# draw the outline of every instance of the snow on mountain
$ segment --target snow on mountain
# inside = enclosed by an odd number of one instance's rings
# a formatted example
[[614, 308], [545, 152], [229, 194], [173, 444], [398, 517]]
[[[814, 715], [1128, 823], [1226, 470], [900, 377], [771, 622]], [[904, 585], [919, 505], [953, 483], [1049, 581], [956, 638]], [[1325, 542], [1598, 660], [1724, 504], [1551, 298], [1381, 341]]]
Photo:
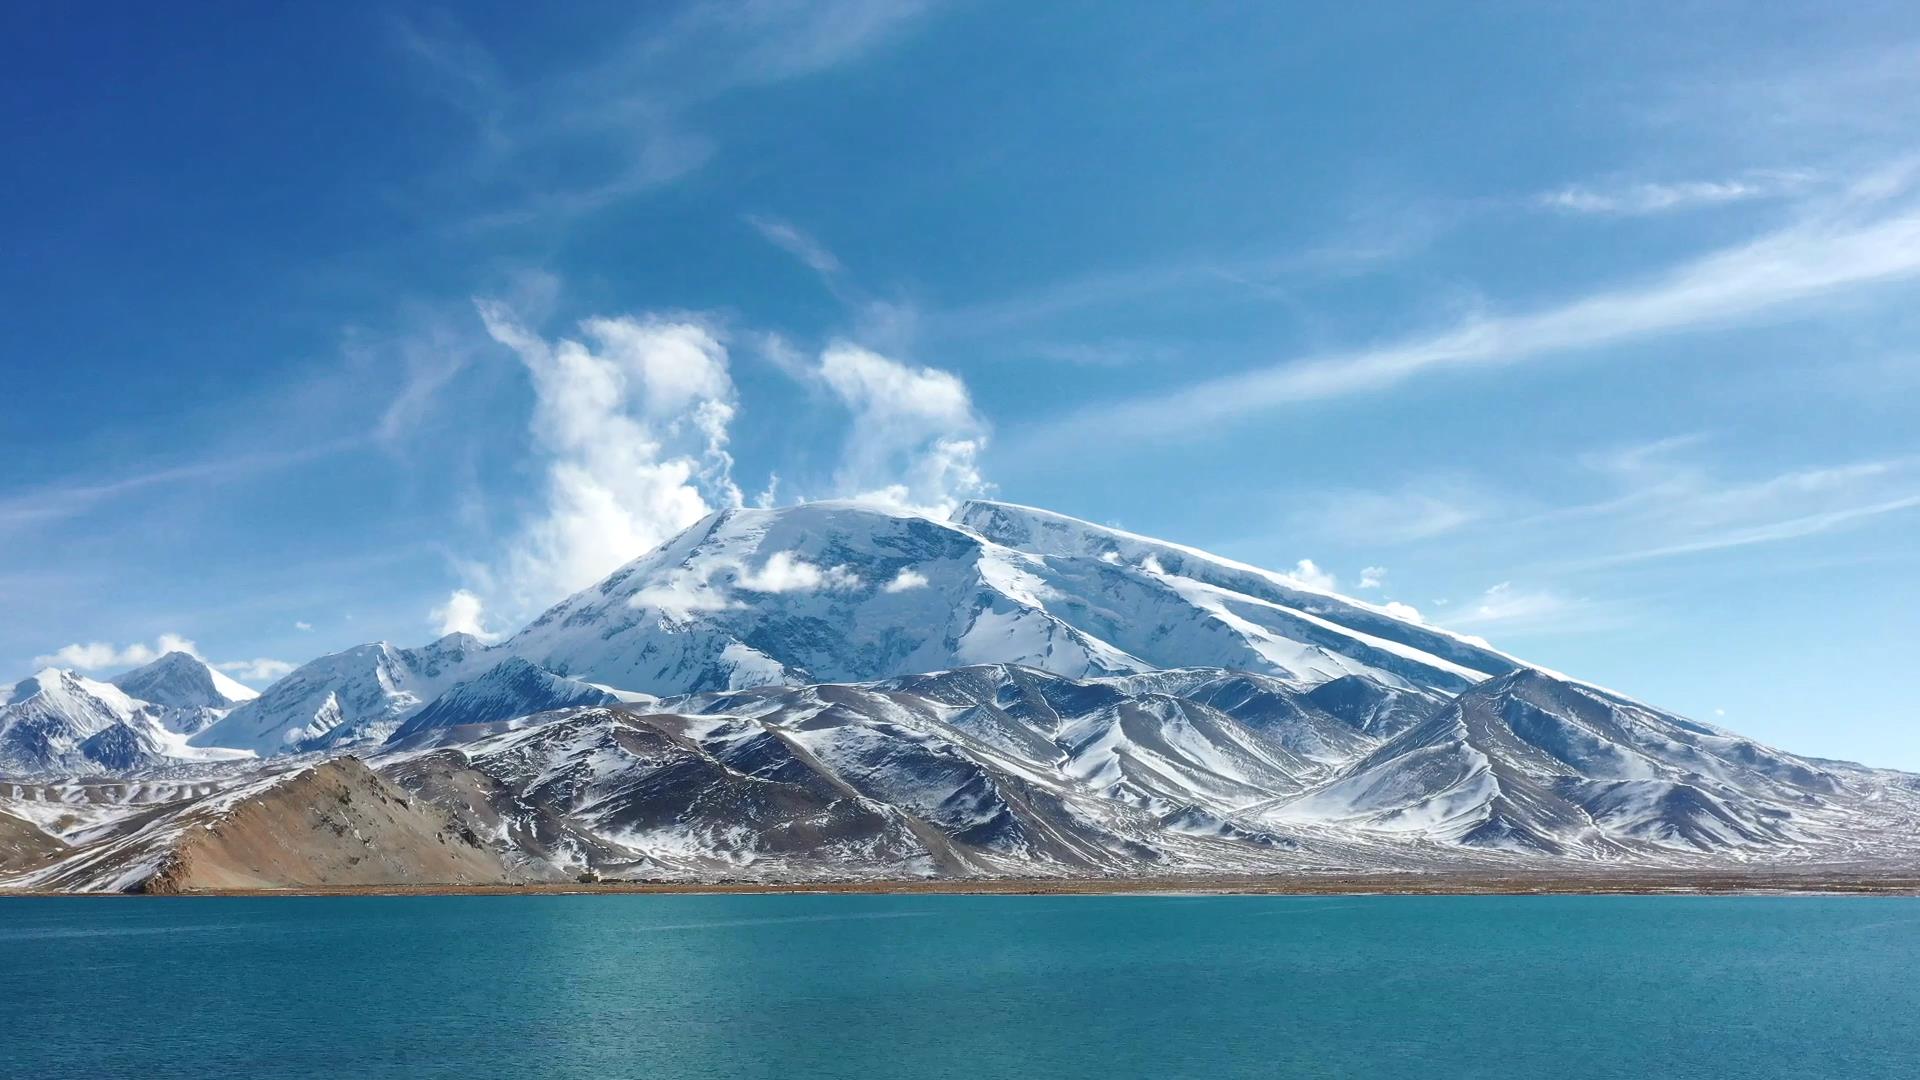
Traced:
[[60, 772], [120, 773], [173, 760], [215, 760], [243, 756], [226, 750], [198, 750], [188, 746], [183, 735], [166, 724], [182, 712], [133, 697], [114, 684], [91, 680], [65, 669], [48, 668], [14, 685], [0, 709], [0, 774], [33, 775]]
[[515, 656], [472, 679], [456, 685], [410, 716], [387, 740], [396, 743], [426, 732], [465, 725], [489, 724], [568, 707], [615, 704], [621, 698], [601, 687], [553, 675]]
[[1311, 794], [1269, 810], [1263, 821], [1334, 823], [1367, 831], [1418, 834], [1451, 843], [1551, 854], [1617, 855], [1624, 840], [1698, 849], [1779, 845], [1808, 841], [1825, 826], [1826, 811], [1854, 801], [1842, 778], [1802, 758], [1542, 672], [1524, 669], [1476, 686], [1348, 768]]
[[774, 510], [725, 510], [550, 610], [502, 647], [555, 673], [657, 694], [779, 683], [867, 680], [978, 663], [1020, 663], [1075, 677], [1182, 667], [1220, 667], [1272, 675], [1302, 689], [1356, 674], [1396, 688], [1455, 691], [1519, 665], [1513, 658], [1364, 604], [1306, 588], [1287, 578], [1184, 548], [1008, 504], [975, 502], [947, 523], [850, 504], [819, 503]]
[[[175, 654], [107, 684], [47, 671], [0, 695], [0, 773], [108, 772], [173, 778], [194, 755], [325, 755], [359, 745], [381, 773], [443, 806], [527, 875], [570, 874], [584, 868], [644, 876], [1243, 872], [1315, 867], [1500, 866], [1543, 859], [1646, 865], [1722, 865], [1740, 860], [1886, 866], [1920, 852], [1920, 777], [1797, 757], [1520, 662], [1485, 645], [1274, 573], [1169, 543], [1005, 503], [970, 502], [949, 522], [837, 503], [720, 512], [556, 606], [500, 646], [456, 634], [415, 650], [374, 643], [316, 659], [244, 702], [199, 662]], [[195, 708], [218, 717], [189, 741], [167, 726]], [[54, 837], [78, 860], [106, 830]], [[234, 766], [193, 766], [226, 787]]]
[[134, 698], [167, 707], [179, 709], [227, 709], [258, 696], [256, 692], [213, 668], [203, 660], [185, 652], [172, 651], [149, 663], [108, 680]]
[[[403, 785], [469, 814], [469, 825], [531, 866], [658, 877], [1263, 872], [1320, 868], [1511, 866], [1545, 859], [1658, 866], [1717, 865], [1763, 856], [1773, 864], [1897, 865], [1920, 849], [1920, 778], [1821, 766], [1534, 671], [1492, 679], [1382, 742], [1273, 681], [1212, 668], [1076, 680], [1018, 665], [983, 665], [867, 683], [709, 691], [633, 707], [567, 709], [468, 738], [396, 746], [371, 761]], [[1355, 752], [1345, 761], [1314, 760], [1291, 748], [1302, 732], [1349, 732]]]
[[[1073, 680], [1025, 666], [985, 665], [858, 685], [772, 686], [701, 693], [632, 708], [569, 708], [510, 731], [422, 745], [399, 741], [371, 762], [405, 787], [467, 810], [470, 826], [536, 863], [648, 876], [882, 874], [1122, 871], [1146, 865], [1279, 868], [1325, 847], [1231, 825], [1227, 816], [1330, 773], [1329, 767], [1291, 753], [1278, 739], [1209, 706], [1159, 692], [1131, 693], [1111, 680]], [[1190, 673], [1196, 685], [1227, 673]]]
[[[1415, 622], [1380, 607], [1318, 589], [1289, 576], [1229, 560], [1187, 546], [1156, 540], [1039, 509], [978, 499], [962, 505], [953, 521], [998, 546], [1041, 557], [1060, 572], [1056, 590], [1069, 598], [1064, 616], [1158, 667], [1218, 666], [1279, 674], [1312, 686], [1346, 674], [1364, 674], [1388, 684], [1456, 690], [1521, 666], [1521, 662], [1478, 641]], [[1193, 620], [1231, 630], [1231, 641], [1208, 641], [1195, 634], [1171, 632]], [[1139, 620], [1142, 609], [1161, 613], [1170, 607], [1175, 613], [1169, 622]], [[1197, 651], [1219, 649], [1224, 655], [1197, 655]], [[1109, 569], [1090, 575], [1088, 564]], [[1201, 620], [1179, 608], [1196, 608]], [[1100, 587], [1073, 589], [1078, 582]]]
[[384, 642], [363, 645], [319, 658], [293, 671], [192, 738], [194, 746], [239, 748], [265, 755], [384, 740], [408, 716], [447, 689], [486, 670], [500, 659], [473, 635], [455, 633], [416, 649], [399, 648]]

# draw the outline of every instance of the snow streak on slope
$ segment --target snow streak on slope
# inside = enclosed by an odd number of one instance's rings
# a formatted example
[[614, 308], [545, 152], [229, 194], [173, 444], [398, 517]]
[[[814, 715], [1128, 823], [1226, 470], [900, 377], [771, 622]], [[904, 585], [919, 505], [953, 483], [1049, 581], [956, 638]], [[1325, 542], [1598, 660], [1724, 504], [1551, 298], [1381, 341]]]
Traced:
[[[1890, 866], [1920, 850], [1920, 777], [1796, 757], [1524, 664], [1481, 643], [1204, 552], [1005, 503], [970, 502], [949, 522], [836, 503], [718, 513], [554, 608], [498, 647], [458, 634], [417, 650], [375, 643], [320, 658], [225, 712], [207, 690], [232, 698], [185, 657], [119, 679], [178, 705], [159, 705], [60, 671], [23, 681], [0, 702], [0, 772], [214, 777], [223, 788], [245, 778], [180, 757], [254, 751], [316, 759], [358, 746], [387, 774], [459, 815], [521, 874], [571, 874], [583, 868], [643, 876], [1215, 872], [1317, 867], [1504, 865], [1538, 860], [1675, 865], [1781, 862]], [[0, 802], [10, 860], [79, 859], [115, 830], [38, 832], [44, 804]], [[185, 746], [180, 725], [194, 708], [216, 717]]]
[[1517, 666], [1509, 657], [1356, 602], [1305, 589], [1283, 577], [1179, 547], [998, 503], [969, 503], [953, 523], [896, 515], [862, 506], [822, 503], [771, 511], [725, 510], [546, 613], [502, 648], [556, 673], [658, 694], [767, 684], [874, 679], [976, 663], [1020, 663], [1075, 677], [1201, 665], [1278, 675], [1303, 688], [1355, 674], [1401, 688], [1454, 691]]

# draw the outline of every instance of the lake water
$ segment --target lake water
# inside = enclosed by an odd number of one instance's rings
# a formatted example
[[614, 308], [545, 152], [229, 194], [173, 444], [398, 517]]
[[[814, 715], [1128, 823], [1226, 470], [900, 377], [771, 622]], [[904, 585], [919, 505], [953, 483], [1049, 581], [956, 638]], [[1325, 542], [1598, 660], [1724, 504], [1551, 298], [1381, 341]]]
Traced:
[[1426, 1077], [1901, 1077], [1920, 1076], [1920, 900], [1873, 898], [1501, 897], [1202, 897], [605, 896], [0, 900], [0, 1073], [8, 1076], [307, 1077]]

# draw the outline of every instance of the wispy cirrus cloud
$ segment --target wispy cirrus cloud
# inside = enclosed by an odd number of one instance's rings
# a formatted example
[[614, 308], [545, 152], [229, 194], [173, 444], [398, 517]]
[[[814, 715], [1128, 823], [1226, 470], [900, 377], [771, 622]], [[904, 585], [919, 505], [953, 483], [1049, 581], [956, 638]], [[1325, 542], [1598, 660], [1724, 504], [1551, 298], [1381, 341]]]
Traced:
[[593, 212], [696, 173], [714, 154], [718, 143], [689, 116], [698, 106], [730, 94], [810, 76], [852, 61], [902, 35], [934, 7], [928, 0], [834, 0], [810, 4], [794, 0], [756, 0], [746, 3], [698, 2], [666, 18], [644, 17], [601, 34], [587, 44], [593, 56], [559, 70], [520, 77], [501, 64], [487, 44], [451, 16], [392, 20], [392, 40], [418, 73], [421, 87], [466, 119], [472, 130], [473, 154], [450, 169], [444, 189], [478, 201], [463, 227], [480, 230], [559, 221]]
[[843, 269], [839, 259], [820, 242], [790, 222], [764, 215], [750, 214], [743, 216], [743, 220], [768, 242], [791, 255], [811, 270], [825, 277], [837, 276]]
[[0, 530], [52, 523], [74, 518], [95, 510], [113, 507], [119, 500], [155, 489], [197, 484], [211, 485], [316, 461], [366, 446], [366, 436], [351, 436], [291, 449], [234, 451], [165, 467], [130, 473], [113, 479], [56, 483], [0, 495]]
[[1712, 442], [1706, 434], [1692, 433], [1582, 454], [1581, 465], [1614, 486], [1614, 494], [1509, 521], [1505, 527], [1518, 530], [1567, 528], [1609, 541], [1607, 550], [1572, 560], [1569, 567], [1590, 569], [1793, 540], [1865, 525], [1879, 518], [1920, 508], [1920, 456], [1899, 456], [1785, 468], [1755, 476], [1730, 475], [1700, 455]]
[[1639, 282], [1578, 297], [1530, 313], [1477, 315], [1450, 327], [1373, 347], [1313, 356], [1210, 379], [1162, 393], [1093, 405], [1019, 434], [1012, 441], [1025, 448], [1072, 443], [1122, 429], [1135, 436], [1173, 436], [1218, 430], [1222, 424], [1287, 406], [1386, 391], [1414, 379], [1535, 363], [1587, 350], [1717, 326], [1787, 318], [1825, 300], [1920, 277], [1920, 198], [1915, 198], [1913, 165], [1902, 163], [1864, 176], [1843, 195], [1804, 210], [1797, 221], [1743, 243], [1701, 255]]
[[1610, 216], [1644, 216], [1704, 207], [1785, 197], [1806, 188], [1815, 178], [1811, 172], [1784, 170], [1751, 173], [1727, 179], [1656, 182], [1648, 181], [1605, 184], [1573, 184], [1536, 195], [1531, 201], [1540, 208], [1572, 214]]
[[1415, 480], [1388, 490], [1343, 489], [1302, 496], [1300, 509], [1290, 517], [1294, 531], [1313, 531], [1356, 545], [1417, 543], [1455, 532], [1500, 511], [1503, 498], [1481, 484], [1455, 475]]

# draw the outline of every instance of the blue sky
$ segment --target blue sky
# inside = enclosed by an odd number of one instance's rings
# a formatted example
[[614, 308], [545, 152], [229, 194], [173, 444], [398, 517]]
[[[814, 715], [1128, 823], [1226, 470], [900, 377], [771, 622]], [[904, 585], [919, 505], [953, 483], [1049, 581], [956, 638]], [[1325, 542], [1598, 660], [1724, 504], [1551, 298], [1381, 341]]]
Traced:
[[0, 442], [0, 669], [24, 673], [48, 656], [104, 673], [178, 638], [257, 685], [290, 663], [364, 640], [424, 641], [452, 625], [502, 632], [713, 505], [856, 495], [927, 507], [983, 491], [1315, 576], [1560, 669], [1799, 751], [1920, 768], [1920, 729], [1905, 685], [1920, 626], [1920, 13], [1911, 4], [1599, 6], [1346, 7], [848, 2], [671, 7], [486, 5], [193, 12], [16, 5], [0, 16], [5, 376]]

